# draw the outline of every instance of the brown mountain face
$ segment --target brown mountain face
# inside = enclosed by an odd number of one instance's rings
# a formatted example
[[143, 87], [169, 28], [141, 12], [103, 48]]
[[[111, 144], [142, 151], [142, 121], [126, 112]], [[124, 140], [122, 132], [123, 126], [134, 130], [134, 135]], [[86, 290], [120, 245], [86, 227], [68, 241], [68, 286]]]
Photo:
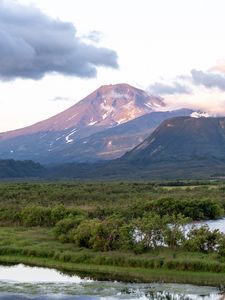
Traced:
[[61, 132], [63, 131], [69, 134], [63, 136], [65, 143], [69, 143], [73, 142], [73, 138], [79, 137], [80, 138], [107, 128], [113, 127], [131, 120], [156, 110], [160, 107], [164, 106], [164, 102], [161, 98], [150, 95], [144, 91], [133, 87], [127, 84], [104, 85], [85, 98], [68, 109], [48, 119], [27, 127], [20, 129], [0, 134], [0, 141], [9, 139], [20, 136], [30, 135], [42, 132]]

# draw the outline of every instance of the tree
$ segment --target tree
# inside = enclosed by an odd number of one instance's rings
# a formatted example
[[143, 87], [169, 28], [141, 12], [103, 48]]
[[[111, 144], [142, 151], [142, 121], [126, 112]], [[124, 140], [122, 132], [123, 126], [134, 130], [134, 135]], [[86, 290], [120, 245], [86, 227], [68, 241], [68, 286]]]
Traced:
[[132, 236], [132, 226], [124, 222], [123, 218], [118, 217], [120, 216], [113, 215], [100, 222], [99, 222], [98, 226], [95, 226], [91, 240], [90, 239], [93, 249], [103, 251], [110, 251], [114, 250], [123, 249], [129, 250], [132, 246], [133, 241]]
[[184, 243], [185, 239], [185, 225], [190, 221], [189, 218], [187, 218], [180, 214], [179, 213], [176, 217], [175, 215], [165, 217], [167, 225], [166, 228], [163, 233], [165, 241], [166, 244], [170, 247], [174, 249], [180, 246]]
[[161, 218], [159, 215], [155, 214], [145, 214], [145, 216], [134, 221], [134, 225], [135, 229], [134, 234], [134, 238], [136, 242], [136, 244], [142, 245], [143, 249], [154, 249], [159, 246], [163, 245], [164, 242], [163, 233], [164, 232], [166, 227], [165, 218]]

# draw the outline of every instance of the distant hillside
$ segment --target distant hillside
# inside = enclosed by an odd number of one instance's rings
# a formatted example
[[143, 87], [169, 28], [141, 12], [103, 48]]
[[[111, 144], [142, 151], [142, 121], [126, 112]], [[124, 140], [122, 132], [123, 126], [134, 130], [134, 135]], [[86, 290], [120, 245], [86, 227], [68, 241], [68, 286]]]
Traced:
[[21, 178], [40, 177], [44, 175], [44, 169], [39, 163], [35, 163], [31, 161], [24, 161], [4, 160], [0, 160], [0, 179]]
[[164, 121], [147, 139], [146, 139], [132, 150], [125, 155], [121, 160], [135, 163], [135, 164], [159, 162], [172, 162], [195, 160], [209, 160], [216, 159], [221, 161], [225, 160], [225, 118], [202, 118], [178, 117]]
[[146, 139], [140, 144], [119, 159], [108, 162], [91, 164], [68, 164], [56, 167], [51, 170], [53, 176], [62, 178], [64, 173], [71, 178], [76, 178], [85, 179], [89, 178], [100, 179], [133, 179], [137, 180], [148, 179], [154, 180], [161, 179], [209, 179], [221, 177], [225, 179], [225, 118], [203, 118], [177, 117], [165, 121]]
[[121, 156], [136, 146], [152, 133], [159, 124], [166, 119], [178, 116], [190, 116], [194, 111], [187, 109], [182, 109], [178, 110], [161, 112], [152, 112], [125, 123], [91, 135], [85, 138], [79, 140], [70, 145], [59, 150], [57, 150], [47, 154], [47, 155], [39, 158], [42, 163], [50, 162], [55, 163], [59, 161], [67, 162], [71, 162], [75, 161], [80, 162], [93, 162], [101, 160], [109, 160], [117, 158]]

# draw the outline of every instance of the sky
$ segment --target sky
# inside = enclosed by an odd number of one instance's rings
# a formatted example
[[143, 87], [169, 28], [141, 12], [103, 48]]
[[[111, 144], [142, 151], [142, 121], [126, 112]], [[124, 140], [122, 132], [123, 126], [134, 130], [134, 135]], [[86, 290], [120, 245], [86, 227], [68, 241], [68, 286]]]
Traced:
[[71, 106], [102, 85], [120, 83], [127, 83], [156, 95], [163, 97], [167, 105], [166, 109], [186, 107], [203, 110], [212, 115], [225, 115], [225, 0], [217, 0], [96, 0], [0, 0], [0, 131], [6, 131], [29, 125], [49, 117]]

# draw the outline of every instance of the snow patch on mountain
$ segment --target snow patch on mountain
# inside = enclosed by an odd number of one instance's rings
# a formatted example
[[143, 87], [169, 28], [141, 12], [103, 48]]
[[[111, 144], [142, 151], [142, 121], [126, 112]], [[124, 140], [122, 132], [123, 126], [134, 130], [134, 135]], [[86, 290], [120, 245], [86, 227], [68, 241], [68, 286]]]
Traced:
[[96, 124], [97, 122], [98, 121], [93, 121], [87, 124], [89, 125], [86, 126], [92, 126]]
[[66, 143], [70, 143], [74, 141], [74, 139], [70, 138], [77, 130], [76, 128], [74, 129], [69, 133], [71, 134], [69, 134], [65, 137]]
[[127, 121], [127, 119], [126, 118], [122, 118], [122, 119], [117, 120], [117, 123], [118, 125], [123, 123]]
[[68, 117], [68, 121], [72, 120], [74, 118], [79, 114], [77, 113], [73, 115], [69, 118]]
[[149, 108], [152, 108], [152, 103], [145, 103], [145, 106]]
[[112, 90], [109, 96], [112, 98], [117, 99], [129, 99], [130, 98], [129, 94], [125, 93], [120, 93], [113, 91]]
[[211, 116], [207, 113], [205, 112], [193, 112], [190, 116], [194, 118], [200, 118], [202, 117], [207, 118]]
[[102, 119], [105, 120], [114, 110], [112, 106], [106, 104], [106, 102], [103, 103], [102, 102], [100, 106], [101, 108], [104, 113], [102, 116]]

